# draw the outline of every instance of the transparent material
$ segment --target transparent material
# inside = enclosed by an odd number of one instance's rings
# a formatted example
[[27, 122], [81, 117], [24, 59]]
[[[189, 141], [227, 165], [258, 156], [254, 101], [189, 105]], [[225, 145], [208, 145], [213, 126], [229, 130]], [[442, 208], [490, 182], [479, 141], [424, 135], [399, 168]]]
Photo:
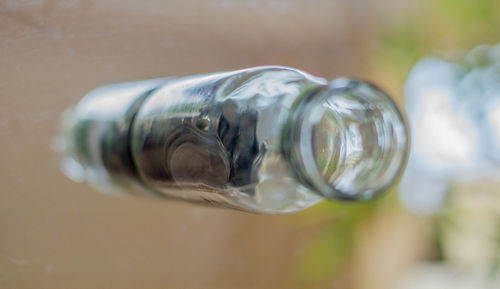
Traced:
[[298, 160], [306, 179], [326, 197], [334, 199], [363, 200], [369, 199], [389, 186], [405, 161], [406, 155], [405, 151], [407, 143], [406, 130], [399, 111], [386, 94], [368, 83], [351, 79], [338, 79], [309, 99], [297, 113], [294, 117], [300, 120], [292, 133], [296, 136], [293, 140], [296, 145], [295, 156]]
[[65, 114], [63, 132], [58, 142], [63, 156], [63, 170], [75, 180], [84, 180], [105, 191], [123, 191], [233, 208], [262, 213], [280, 213], [294, 211], [314, 204], [324, 198], [353, 200], [370, 199], [391, 185], [402, 169], [407, 154], [407, 133], [405, 124], [396, 106], [385, 93], [365, 82], [348, 79], [340, 79], [330, 83], [295, 69], [283, 67], [257, 67], [243, 70], [180, 78], [160, 79], [105, 87], [90, 93], [80, 103]]

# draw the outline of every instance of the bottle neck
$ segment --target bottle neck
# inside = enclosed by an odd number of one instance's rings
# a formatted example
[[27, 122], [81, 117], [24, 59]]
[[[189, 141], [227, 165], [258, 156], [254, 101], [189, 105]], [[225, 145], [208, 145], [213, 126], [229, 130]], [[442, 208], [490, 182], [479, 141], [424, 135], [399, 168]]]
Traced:
[[282, 140], [284, 154], [292, 170], [303, 183], [326, 198], [349, 200], [366, 200], [372, 198], [389, 187], [398, 177], [406, 161], [408, 148], [408, 139], [406, 126], [403, 118], [395, 104], [384, 92], [365, 82], [344, 78], [335, 81], [299, 98], [292, 109]]

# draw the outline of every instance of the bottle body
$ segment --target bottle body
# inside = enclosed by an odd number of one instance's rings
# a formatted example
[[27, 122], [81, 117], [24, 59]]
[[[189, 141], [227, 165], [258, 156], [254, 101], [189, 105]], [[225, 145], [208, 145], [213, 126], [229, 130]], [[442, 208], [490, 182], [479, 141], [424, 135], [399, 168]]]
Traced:
[[[264, 213], [278, 213], [294, 211], [311, 205], [324, 198], [357, 199], [360, 192], [349, 187], [356, 177], [367, 179], [380, 177], [366, 174], [375, 169], [373, 162], [386, 162], [389, 176], [385, 183], [391, 183], [401, 168], [406, 152], [406, 132], [401, 118], [391, 120], [404, 131], [388, 131], [373, 121], [366, 101], [354, 101], [359, 106], [349, 110], [350, 121], [359, 127], [348, 137], [349, 128], [339, 116], [343, 114], [335, 105], [350, 103], [340, 97], [346, 86], [334, 86], [324, 80], [294, 69], [282, 67], [258, 67], [237, 71], [173, 79], [154, 80], [141, 86], [133, 101], [125, 102], [121, 122], [111, 121], [114, 127], [120, 127], [122, 135], [109, 133], [102, 123], [102, 116], [97, 116], [92, 125], [85, 127], [82, 139], [90, 140], [99, 161], [89, 165], [88, 158], [72, 149], [75, 162], [88, 168], [94, 166], [99, 168], [97, 175], [108, 173], [108, 183], [116, 184], [127, 191], [133, 187], [153, 195]], [[377, 159], [366, 161], [366, 151], [371, 158], [377, 153], [373, 146], [384, 146], [382, 131], [391, 139], [399, 138], [397, 144], [386, 148], [395, 155], [383, 155], [384, 150], [379, 150]], [[75, 125], [88, 117], [81, 103], [74, 110], [81, 115], [68, 130], [74, 141]], [[371, 189], [365, 182], [360, 186], [371, 195], [378, 193], [383, 186], [377, 184]], [[338, 183], [343, 174], [352, 177], [348, 186]], [[89, 129], [100, 131], [89, 139]], [[384, 112], [388, 114], [387, 107], [374, 107]], [[81, 142], [73, 142], [73, 148], [82, 146]], [[127, 174], [123, 174], [122, 166], [128, 166]], [[395, 106], [381, 98], [380, 103]], [[333, 177], [331, 170], [341, 172]], [[120, 145], [124, 147], [120, 150], [113, 151]], [[112, 158], [114, 162], [102, 162]]]
[[290, 110], [298, 96], [324, 83], [320, 80], [296, 71], [279, 68], [259, 68], [236, 72], [216, 74], [197, 78], [180, 79], [153, 92], [139, 110], [132, 128], [132, 153], [141, 178], [148, 187], [154, 187], [166, 195], [200, 202], [210, 202], [262, 211], [287, 211], [302, 208], [318, 201], [320, 197], [296, 180], [281, 151], [281, 135]]

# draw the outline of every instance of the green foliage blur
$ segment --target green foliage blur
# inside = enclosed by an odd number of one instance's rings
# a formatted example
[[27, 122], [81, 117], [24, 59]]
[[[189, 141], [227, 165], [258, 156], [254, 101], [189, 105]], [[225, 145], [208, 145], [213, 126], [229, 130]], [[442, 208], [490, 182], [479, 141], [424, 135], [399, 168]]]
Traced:
[[[376, 48], [368, 51], [367, 55], [371, 71], [376, 71], [378, 78], [388, 80], [390, 88], [400, 93], [395, 97], [401, 100], [405, 79], [413, 65], [422, 57], [441, 51], [467, 50], [481, 44], [495, 44], [500, 42], [500, 0], [428, 0], [418, 1], [419, 7], [410, 7], [397, 23], [379, 23], [380, 27]], [[361, 227], [371, 219], [378, 210], [400, 210], [397, 199], [397, 184], [389, 190], [387, 196], [368, 203], [356, 204], [325, 202], [308, 210], [300, 215], [301, 221], [310, 224], [320, 224], [314, 238], [304, 245], [303, 253], [298, 258], [294, 279], [298, 288], [318, 288], [340, 276], [349, 266], [349, 261], [356, 247], [356, 236]]]
[[393, 81], [393, 85], [400, 91], [404, 84], [405, 79], [412, 66], [422, 57], [440, 51], [468, 50], [480, 44], [497, 44], [500, 40], [500, 1], [496, 0], [426, 0], [418, 3], [422, 4], [406, 14], [397, 25], [382, 23], [382, 28], [377, 50], [370, 55], [375, 70], [383, 73]]

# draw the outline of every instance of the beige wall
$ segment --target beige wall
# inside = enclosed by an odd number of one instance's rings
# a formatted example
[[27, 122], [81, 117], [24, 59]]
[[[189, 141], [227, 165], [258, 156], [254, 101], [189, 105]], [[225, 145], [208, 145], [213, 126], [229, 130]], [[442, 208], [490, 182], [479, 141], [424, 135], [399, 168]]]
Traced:
[[300, 219], [304, 213], [281, 216], [260, 216], [226, 210], [206, 208], [180, 203], [108, 197], [97, 193], [85, 185], [73, 183], [60, 173], [57, 160], [50, 148], [51, 139], [56, 133], [60, 113], [92, 88], [113, 82], [218, 71], [269, 64], [289, 65], [328, 78], [343, 75], [367, 76], [363, 69], [363, 51], [367, 48], [381, 18], [391, 17], [394, 6], [383, 6], [377, 1], [204, 1], [65, 1], [0, 1], [0, 288], [292, 288], [294, 264], [302, 253], [304, 241], [314, 235], [315, 227], [304, 226]]

